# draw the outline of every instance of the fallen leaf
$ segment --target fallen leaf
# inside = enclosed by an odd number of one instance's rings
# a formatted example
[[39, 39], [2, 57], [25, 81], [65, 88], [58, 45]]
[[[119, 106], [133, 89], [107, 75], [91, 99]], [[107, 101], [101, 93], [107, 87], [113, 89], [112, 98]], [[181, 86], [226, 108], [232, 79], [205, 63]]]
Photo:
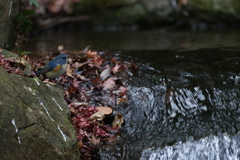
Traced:
[[138, 69], [140, 68], [136, 65], [135, 65], [134, 61], [131, 61], [131, 69], [134, 71], [140, 70]]
[[120, 89], [120, 93], [119, 91], [118, 97], [122, 97], [122, 96], [126, 95], [126, 94], [128, 90], [128, 88], [126, 87], [121, 86]]
[[105, 113], [103, 114], [108, 115], [112, 113], [113, 112], [112, 108], [108, 107], [103, 107], [100, 106], [96, 107], [98, 110], [100, 112]]
[[97, 78], [93, 80], [92, 83], [94, 87], [98, 87], [102, 86], [102, 80], [98, 78]]
[[118, 113], [115, 115], [115, 116], [114, 120], [112, 124], [112, 127], [117, 129], [121, 127], [122, 123], [124, 122], [122, 114]]
[[73, 102], [73, 104], [75, 107], [78, 106], [88, 106], [88, 103], [84, 102]]
[[101, 137], [112, 136], [109, 134], [101, 128], [98, 126], [94, 126], [93, 131], [93, 132], [96, 136]]
[[102, 121], [105, 116], [105, 114], [99, 111], [95, 113], [90, 117], [90, 120], [94, 122], [98, 121]]
[[70, 65], [68, 63], [66, 71], [66, 75], [70, 77], [75, 78], [73, 75], [75, 74], [72, 72], [74, 69], [70, 68]]
[[119, 73], [119, 70], [121, 65], [119, 65], [118, 63], [115, 65], [116, 66], [112, 68], [113, 73], [116, 74], [118, 71]]
[[115, 84], [115, 80], [117, 80], [117, 78], [115, 77], [111, 77], [103, 83], [103, 88], [104, 86], [103, 90], [111, 89], [114, 88]]
[[104, 80], [111, 75], [111, 68], [109, 65], [108, 68], [107, 68], [101, 72], [100, 76], [102, 80]]
[[97, 54], [98, 53], [90, 50], [87, 51], [87, 56], [90, 58], [98, 56]]
[[117, 104], [121, 103], [122, 102], [126, 103], [127, 101], [126, 95], [124, 96], [122, 97], [124, 98], [118, 98]]
[[91, 140], [92, 144], [96, 145], [100, 143], [100, 138], [98, 138], [93, 134], [91, 134]]
[[51, 82], [47, 79], [46, 78], [43, 82], [43, 83], [48, 84], [54, 86], [56, 86], [56, 84], [52, 82]]

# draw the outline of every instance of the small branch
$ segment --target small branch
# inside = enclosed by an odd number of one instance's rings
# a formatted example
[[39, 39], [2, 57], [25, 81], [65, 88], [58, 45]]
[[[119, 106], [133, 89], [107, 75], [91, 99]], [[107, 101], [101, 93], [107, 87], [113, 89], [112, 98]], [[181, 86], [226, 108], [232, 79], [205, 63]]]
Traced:
[[38, 24], [43, 30], [48, 29], [57, 25], [68, 22], [79, 21], [88, 20], [91, 18], [88, 16], [77, 16], [75, 17], [60, 17], [62, 18], [57, 17], [51, 18], [44, 20], [41, 19], [37, 21]]

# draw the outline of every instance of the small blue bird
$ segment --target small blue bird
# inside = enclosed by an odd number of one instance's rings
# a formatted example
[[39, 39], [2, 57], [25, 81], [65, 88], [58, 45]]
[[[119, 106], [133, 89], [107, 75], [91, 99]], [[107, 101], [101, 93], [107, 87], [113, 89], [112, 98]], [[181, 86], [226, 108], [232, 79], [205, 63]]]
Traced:
[[68, 56], [64, 54], [61, 54], [59, 55], [54, 59], [48, 63], [42, 68], [43, 69], [34, 73], [38, 76], [42, 74], [43, 75], [50, 79], [52, 79], [56, 78], [60, 76], [66, 71], [67, 67], [67, 58]]

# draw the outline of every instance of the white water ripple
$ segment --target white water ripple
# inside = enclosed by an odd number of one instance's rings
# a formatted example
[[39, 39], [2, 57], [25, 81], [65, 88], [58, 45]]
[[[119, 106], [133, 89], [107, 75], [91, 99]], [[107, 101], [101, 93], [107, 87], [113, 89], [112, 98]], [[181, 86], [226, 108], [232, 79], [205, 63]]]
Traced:
[[141, 157], [141, 160], [195, 160], [236, 160], [240, 159], [240, 149], [237, 142], [231, 137], [230, 137], [226, 134], [221, 135], [223, 136], [211, 136], [201, 139], [198, 141], [189, 141], [185, 143], [179, 142], [176, 144], [172, 146], [167, 146], [164, 148], [152, 149], [152, 148], [144, 150]]

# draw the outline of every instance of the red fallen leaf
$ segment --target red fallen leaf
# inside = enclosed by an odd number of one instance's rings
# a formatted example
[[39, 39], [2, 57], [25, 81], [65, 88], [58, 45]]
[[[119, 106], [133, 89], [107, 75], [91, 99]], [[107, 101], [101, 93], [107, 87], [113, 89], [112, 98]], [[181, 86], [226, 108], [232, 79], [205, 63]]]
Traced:
[[103, 60], [104, 59], [99, 56], [96, 57], [94, 57], [93, 62], [98, 66], [102, 65]]
[[111, 89], [114, 88], [115, 84], [115, 80], [119, 79], [115, 77], [111, 77], [103, 83], [103, 88], [104, 86], [103, 90]]
[[127, 67], [126, 65], [122, 64], [121, 64], [119, 68], [119, 71], [122, 72], [126, 71]]
[[113, 58], [112, 58], [111, 62], [114, 63], [118, 62], [117, 61], [115, 57]]
[[111, 136], [111, 134], [109, 134], [101, 128], [98, 126], [94, 126], [93, 131], [94, 135], [101, 137]]
[[102, 80], [98, 78], [97, 78], [92, 81], [92, 85], [95, 87], [99, 87], [102, 86]]
[[73, 124], [75, 127], [86, 128], [90, 126], [90, 122], [85, 118], [77, 118], [72, 120], [74, 121]]
[[131, 61], [131, 69], [134, 71], [140, 70], [138, 69], [140, 68], [136, 65], [135, 65], [134, 61]]
[[88, 78], [92, 79], [96, 77], [98, 74], [96, 69], [92, 68], [88, 70], [87, 70], [85, 74], [85, 77]]
[[119, 70], [121, 66], [122, 65], [118, 65], [118, 62], [115, 66], [115, 67], [112, 68], [113, 73], [115, 74], [121, 70]]
[[96, 107], [90, 106], [88, 107], [82, 106], [78, 108], [79, 112], [83, 114], [85, 118], [86, 117], [89, 117], [98, 111]]
[[126, 95], [126, 94], [128, 90], [128, 88], [126, 87], [121, 86], [120, 88], [120, 92], [118, 96], [118, 97], [122, 97], [122, 96]]
[[79, 83], [81, 83], [81, 81], [80, 81], [74, 80], [72, 83], [74, 88], [78, 89], [79, 91], [79, 86], [80, 88]]
[[80, 91], [81, 89], [79, 85], [80, 82], [81, 84], [81, 81], [74, 80], [70, 85], [66, 91], [67, 91], [67, 95], [72, 94], [70, 93], [75, 93], [76, 91]]

